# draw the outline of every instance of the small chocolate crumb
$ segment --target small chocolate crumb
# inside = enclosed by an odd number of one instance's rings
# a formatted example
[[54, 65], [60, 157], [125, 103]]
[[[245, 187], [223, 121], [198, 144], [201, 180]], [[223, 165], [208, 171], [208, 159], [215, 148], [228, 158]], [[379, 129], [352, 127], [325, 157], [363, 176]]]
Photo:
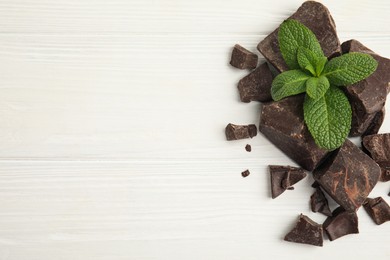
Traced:
[[317, 186], [316, 190], [311, 196], [310, 202], [311, 206], [311, 210], [314, 212], [319, 212], [327, 216], [332, 216], [332, 213], [329, 207], [328, 202], [328, 201], [325, 196], [321, 189], [318, 187]]
[[296, 225], [284, 238], [285, 241], [312, 245], [319, 246], [323, 246], [323, 230], [321, 225], [315, 222], [305, 215], [301, 214]]
[[243, 178], [244, 176], [244, 178], [250, 175], [250, 171], [248, 170], [243, 171], [241, 174]]
[[385, 200], [381, 197], [378, 197], [373, 199], [369, 198], [368, 197], [363, 205], [364, 208], [373, 220], [377, 225], [380, 225], [388, 221], [390, 221], [390, 207]]
[[358, 226], [358, 218], [355, 212], [350, 212], [346, 211], [341, 207], [339, 207], [332, 212], [332, 216], [327, 218], [324, 223], [323, 227], [329, 238], [331, 242], [332, 241], [349, 234], [355, 234], [359, 233]]
[[290, 166], [282, 166], [270, 165], [269, 168], [271, 180], [271, 187], [272, 197], [273, 199], [277, 197], [281, 194], [287, 189], [290, 189], [292, 185], [293, 185], [301, 180], [307, 176], [306, 172], [301, 168], [294, 167]]
[[232, 52], [230, 64], [235, 67], [241, 69], [252, 69], [256, 68], [258, 60], [258, 56], [241, 46], [237, 44], [234, 47]]
[[247, 144], [245, 147], [245, 149], [247, 152], [251, 152], [252, 148], [251, 150], [251, 145]]
[[248, 125], [235, 125], [230, 123], [226, 126], [225, 131], [225, 132], [227, 140], [236, 140], [240, 139], [251, 138], [257, 135], [257, 129], [256, 125], [252, 124]]

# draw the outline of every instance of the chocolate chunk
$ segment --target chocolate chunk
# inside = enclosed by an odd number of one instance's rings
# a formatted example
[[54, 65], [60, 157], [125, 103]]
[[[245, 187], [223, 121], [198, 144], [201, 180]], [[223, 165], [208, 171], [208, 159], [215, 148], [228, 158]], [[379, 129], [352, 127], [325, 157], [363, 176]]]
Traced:
[[238, 88], [240, 96], [240, 100], [247, 103], [251, 101], [257, 101], [264, 102], [272, 100], [271, 93], [271, 87], [273, 79], [273, 76], [267, 63], [263, 63], [258, 67], [246, 76], [240, 80], [238, 84]]
[[339, 207], [332, 212], [332, 216], [327, 218], [324, 223], [323, 227], [330, 241], [332, 241], [346, 235], [351, 234], [355, 234], [359, 233], [358, 226], [358, 218], [356, 212], [350, 212], [346, 211], [341, 207]]
[[243, 178], [244, 176], [244, 178], [250, 175], [250, 171], [248, 170], [243, 171], [241, 174]]
[[299, 95], [295, 96], [289, 97], [277, 102], [264, 103], [262, 109], [259, 130], [267, 138], [277, 147], [302, 167], [307, 170], [311, 171], [316, 168], [319, 163], [323, 160], [328, 153], [329, 152], [318, 147], [315, 143], [304, 122], [303, 113], [303, 107], [304, 95]]
[[378, 112], [380, 112], [384, 106], [389, 89], [390, 75], [390, 60], [375, 53], [359, 42], [355, 40], [350, 40], [342, 44], [342, 49], [343, 53], [354, 52], [367, 53], [377, 60], [378, 64], [377, 70], [367, 78], [357, 83], [345, 88], [346, 93], [351, 102], [353, 115], [350, 136], [359, 136], [365, 133]]
[[321, 189], [318, 187], [317, 186], [316, 190], [311, 196], [310, 202], [311, 206], [311, 210], [314, 212], [319, 212], [327, 216], [331, 216], [332, 214], [328, 204], [328, 201], [325, 196]]
[[295, 226], [284, 238], [285, 241], [312, 245], [319, 246], [323, 246], [323, 230], [322, 225], [318, 224], [305, 215], [301, 214], [299, 217], [298, 221]]
[[251, 152], [251, 145], [247, 144], [245, 147], [245, 149], [247, 152]]
[[378, 181], [380, 174], [380, 168], [374, 161], [350, 141], [347, 139], [340, 149], [337, 150], [318, 168], [313, 172], [313, 177], [330, 196], [341, 206], [348, 211], [355, 211], [359, 208]]
[[271, 189], [272, 197], [273, 199], [277, 197], [281, 194], [287, 189], [291, 189], [293, 185], [301, 180], [306, 177], [306, 173], [303, 169], [295, 167], [289, 166], [282, 166], [270, 165], [269, 168], [271, 180]]
[[[328, 9], [323, 4], [313, 1], [305, 1], [302, 5], [289, 19], [294, 19], [306, 25], [316, 36], [327, 58], [337, 52], [341, 52], [340, 43], [337, 36], [335, 23]], [[278, 29], [276, 29], [262, 41], [258, 44], [257, 48], [263, 55], [278, 71], [282, 72], [288, 70], [288, 68], [282, 57], [279, 47], [278, 38]]]
[[390, 133], [385, 134], [378, 134], [370, 135], [363, 137], [363, 144], [364, 148], [368, 151], [369, 155], [376, 161], [381, 168], [381, 174], [380, 181], [390, 181]]
[[369, 125], [366, 130], [362, 136], [370, 135], [378, 133], [380, 128], [383, 123], [385, 116], [385, 107], [383, 107], [381, 111], [377, 112], [371, 121]]
[[364, 204], [363, 203], [364, 208], [377, 225], [380, 225], [388, 221], [390, 221], [390, 207], [385, 200], [381, 197], [376, 197], [378, 198], [370, 199], [372, 198], [367, 198]]
[[251, 138], [257, 135], [257, 129], [255, 125], [254, 124], [246, 125], [236, 125], [229, 123], [226, 127], [225, 132], [227, 140], [236, 140], [240, 139]]
[[241, 46], [237, 44], [234, 47], [232, 52], [230, 64], [235, 67], [241, 69], [252, 69], [256, 68], [258, 60], [258, 56]]

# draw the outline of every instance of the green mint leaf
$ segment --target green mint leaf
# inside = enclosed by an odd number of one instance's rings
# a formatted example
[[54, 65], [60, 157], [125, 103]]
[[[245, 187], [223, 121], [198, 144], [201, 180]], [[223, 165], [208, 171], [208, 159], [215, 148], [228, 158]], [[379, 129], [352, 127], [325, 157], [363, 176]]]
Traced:
[[326, 93], [330, 86], [328, 79], [324, 76], [320, 76], [319, 78], [315, 77], [313, 77], [309, 78], [306, 82], [306, 91], [309, 96], [313, 99], [316, 100], [324, 96], [325, 92]]
[[310, 76], [303, 72], [299, 70], [290, 70], [280, 74], [274, 79], [272, 83], [271, 92], [272, 98], [276, 101], [280, 100], [286, 97], [299, 94], [305, 92], [306, 88], [306, 81]]
[[301, 69], [306, 70], [312, 74], [314, 76], [316, 76], [316, 66], [318, 58], [312, 51], [308, 49], [303, 47], [299, 47], [297, 53], [297, 59], [298, 63], [301, 68]]
[[344, 142], [350, 131], [352, 115], [351, 107], [347, 98], [343, 92], [337, 87], [331, 86], [322, 98], [315, 100], [307, 95], [304, 102], [304, 118], [307, 126], [317, 145], [328, 150], [333, 150], [341, 146]]
[[303, 47], [312, 51], [315, 55], [319, 57], [323, 57], [324, 55], [320, 45], [316, 37], [313, 32], [301, 23], [293, 19], [289, 19], [284, 21], [279, 28], [278, 37], [279, 44], [280, 50], [285, 61], [289, 68], [290, 69], [299, 69], [299, 65], [297, 57], [298, 48]]
[[326, 64], [322, 74], [327, 77], [329, 81], [332, 85], [341, 86], [346, 86], [351, 85], [360, 81], [366, 78], [373, 73], [376, 69], [378, 65], [377, 61], [371, 56], [367, 54], [360, 53], [356, 53], [352, 52], [332, 59]]
[[325, 66], [328, 61], [328, 60], [325, 56], [323, 57], [322, 57], [317, 60], [316, 69], [316, 76], [320, 76]]

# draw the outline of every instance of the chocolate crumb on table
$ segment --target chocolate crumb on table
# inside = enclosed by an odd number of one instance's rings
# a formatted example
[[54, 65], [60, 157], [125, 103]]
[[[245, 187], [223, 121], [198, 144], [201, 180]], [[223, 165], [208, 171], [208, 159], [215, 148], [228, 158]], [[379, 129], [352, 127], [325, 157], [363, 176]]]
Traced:
[[285, 191], [286, 189], [291, 190], [292, 186], [307, 176], [306, 172], [301, 168], [294, 167], [290, 166], [285, 166], [269, 165], [269, 169], [271, 181], [271, 194], [273, 199], [277, 197]]
[[230, 64], [235, 67], [241, 69], [252, 69], [256, 68], [258, 60], [258, 56], [241, 46], [237, 44], [234, 47], [232, 52]]
[[248, 170], [243, 171], [241, 174], [243, 178], [244, 176], [244, 178], [250, 175], [250, 171]]
[[390, 221], [390, 207], [385, 200], [381, 197], [378, 197], [373, 199], [369, 198], [368, 197], [363, 205], [364, 208], [373, 220], [377, 225], [380, 225], [388, 221]]
[[256, 125], [252, 124], [248, 125], [237, 125], [229, 123], [225, 128], [225, 132], [227, 140], [235, 140], [242, 139], [251, 138], [257, 135], [257, 129]]
[[245, 147], [245, 149], [247, 152], [251, 152], [252, 148], [251, 150], [251, 145], [247, 144]]
[[332, 241], [346, 235], [359, 233], [358, 226], [358, 218], [356, 212], [350, 212], [346, 211], [341, 207], [339, 207], [333, 211], [331, 216], [326, 219], [323, 225], [323, 227], [330, 241]]
[[315, 222], [305, 215], [301, 214], [295, 226], [284, 238], [285, 241], [312, 245], [317, 246], [323, 246], [323, 230], [322, 225]]

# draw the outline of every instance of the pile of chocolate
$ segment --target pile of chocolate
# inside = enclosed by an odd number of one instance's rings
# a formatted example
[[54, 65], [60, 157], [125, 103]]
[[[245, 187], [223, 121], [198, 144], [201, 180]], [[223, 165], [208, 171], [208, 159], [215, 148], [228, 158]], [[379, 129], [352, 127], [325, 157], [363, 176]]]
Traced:
[[[390, 90], [390, 60], [382, 57], [355, 40], [350, 40], [341, 44], [338, 38], [334, 21], [326, 7], [320, 3], [307, 0], [290, 18], [302, 23], [314, 32], [326, 56], [330, 59], [349, 52], [359, 52], [369, 54], [377, 60], [378, 68], [371, 76], [360, 82], [343, 88], [351, 103], [353, 114], [350, 136], [362, 138], [362, 150], [348, 139], [338, 150], [330, 151], [318, 148], [304, 123], [303, 112], [303, 95], [292, 96], [277, 102], [272, 101], [270, 90], [275, 73], [288, 70], [280, 52], [277, 38], [278, 28], [258, 44], [257, 48], [267, 61], [257, 67], [258, 59], [257, 55], [238, 45], [234, 46], [230, 64], [238, 69], [252, 69], [250, 73], [239, 81], [238, 88], [241, 102], [262, 101], [261, 116], [259, 130], [267, 139], [303, 168], [287, 166], [269, 166], [271, 181], [272, 198], [276, 198], [286, 190], [293, 189], [294, 184], [307, 176], [306, 170], [312, 172], [315, 182], [312, 187], [316, 190], [311, 196], [310, 203], [312, 211], [324, 214], [328, 217], [322, 225], [301, 214], [295, 227], [284, 237], [286, 241], [322, 246], [324, 232], [331, 241], [346, 235], [358, 233], [358, 218], [356, 212], [362, 205], [375, 223], [379, 225], [390, 220], [390, 207], [382, 197], [370, 198], [368, 196], [379, 180], [385, 182], [390, 181], [390, 134], [377, 134], [384, 119], [386, 98]], [[229, 124], [226, 128], [226, 136], [228, 140], [234, 140], [254, 137], [257, 133], [256, 125], [239, 125]], [[329, 207], [327, 195], [340, 205], [332, 211]], [[242, 172], [244, 178], [249, 175], [249, 171]]]

